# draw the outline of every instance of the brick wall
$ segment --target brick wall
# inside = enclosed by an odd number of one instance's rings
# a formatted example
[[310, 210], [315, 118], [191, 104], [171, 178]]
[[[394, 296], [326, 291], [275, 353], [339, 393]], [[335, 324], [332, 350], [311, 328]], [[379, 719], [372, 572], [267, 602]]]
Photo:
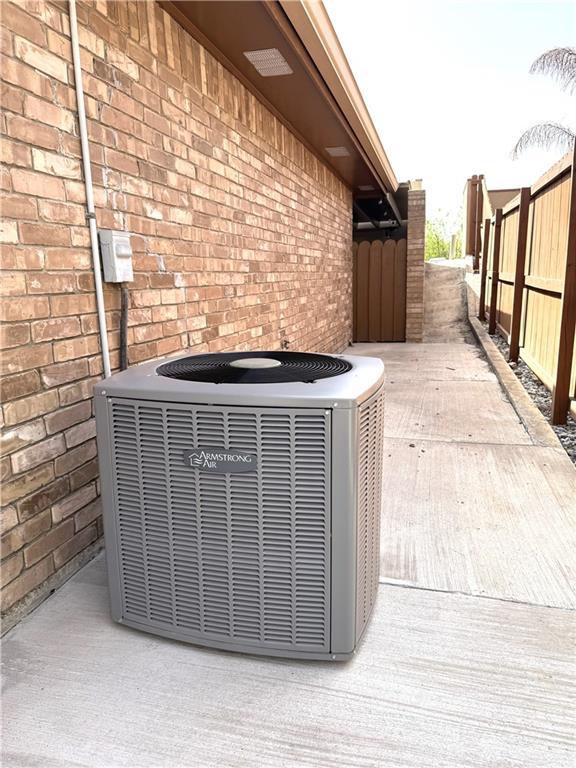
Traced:
[[424, 259], [425, 237], [425, 191], [418, 189], [411, 189], [408, 193], [407, 259], [406, 300], [406, 342], [421, 342], [423, 338], [424, 300]]
[[[153, 2], [111, 3], [99, 1], [78, 6], [98, 227], [131, 231], [136, 280], [130, 285], [129, 360], [134, 363], [191, 347], [195, 351], [289, 347], [302, 350], [341, 351], [351, 339], [351, 195], [349, 190], [205, 50]], [[67, 3], [23, 0], [17, 3], [2, 2], [2, 168], [2, 254], [3, 496], [3, 608], [12, 618], [57, 585], [99, 547], [101, 528], [91, 391], [102, 370], [99, 347], [70, 50]], [[118, 287], [106, 286], [105, 293], [113, 367], [118, 365]]]

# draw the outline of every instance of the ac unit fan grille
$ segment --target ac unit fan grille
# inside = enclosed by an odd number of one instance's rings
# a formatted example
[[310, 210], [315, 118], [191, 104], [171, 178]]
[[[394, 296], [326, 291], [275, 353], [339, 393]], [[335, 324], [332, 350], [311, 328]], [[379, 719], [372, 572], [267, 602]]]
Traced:
[[[209, 638], [274, 648], [329, 651], [330, 485], [329, 471], [330, 417], [321, 410], [216, 408], [173, 404], [144, 404], [128, 400], [112, 400], [111, 420], [123, 610], [129, 620], [162, 628], [172, 628], [195, 639]], [[205, 446], [256, 453], [257, 471], [240, 474], [209, 474], [186, 465], [182, 457], [187, 448]]]
[[[352, 365], [344, 359], [321, 354], [278, 351], [263, 352], [217, 353], [190, 356], [165, 363], [156, 370], [158, 375], [183, 380], [216, 383], [253, 384], [299, 382], [308, 382], [340, 375], [351, 370]], [[232, 366], [231, 363], [251, 358], [270, 359], [280, 362], [278, 366], [267, 368], [243, 369]]]

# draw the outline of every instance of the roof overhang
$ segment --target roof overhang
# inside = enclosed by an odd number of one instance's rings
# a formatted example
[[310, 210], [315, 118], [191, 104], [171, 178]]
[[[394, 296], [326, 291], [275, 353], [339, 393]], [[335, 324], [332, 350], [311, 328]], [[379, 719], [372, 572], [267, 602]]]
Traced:
[[[317, 156], [356, 193], [371, 187], [376, 195], [382, 192], [391, 196], [398, 189], [398, 183], [378, 136], [331, 23], [322, 3], [303, 0], [274, 0], [262, 2], [255, 0], [214, 2], [210, 0], [162, 0], [158, 3], [205, 47], [253, 93]], [[292, 70], [291, 74], [267, 77], [261, 75], [244, 53], [274, 48], [280, 52]], [[326, 148], [345, 148], [339, 156], [332, 156]]]

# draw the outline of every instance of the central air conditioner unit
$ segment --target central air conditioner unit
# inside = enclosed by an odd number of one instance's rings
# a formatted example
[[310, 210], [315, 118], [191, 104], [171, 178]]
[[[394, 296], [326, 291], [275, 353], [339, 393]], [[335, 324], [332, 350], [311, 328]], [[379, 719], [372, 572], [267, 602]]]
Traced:
[[195, 355], [145, 363], [110, 377], [94, 387], [107, 560], [113, 619], [131, 627], [214, 648], [296, 658], [347, 659], [354, 653], [372, 612], [378, 586], [383, 426], [383, 364], [380, 359], [278, 351]]

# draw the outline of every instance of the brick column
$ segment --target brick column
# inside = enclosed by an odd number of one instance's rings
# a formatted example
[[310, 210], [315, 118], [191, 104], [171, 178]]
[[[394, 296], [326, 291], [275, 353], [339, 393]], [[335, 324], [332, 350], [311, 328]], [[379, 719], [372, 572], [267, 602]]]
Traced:
[[424, 261], [425, 235], [425, 191], [417, 189], [411, 189], [408, 193], [408, 217], [407, 250], [406, 308], [406, 342], [421, 342], [423, 337], [423, 313]]

